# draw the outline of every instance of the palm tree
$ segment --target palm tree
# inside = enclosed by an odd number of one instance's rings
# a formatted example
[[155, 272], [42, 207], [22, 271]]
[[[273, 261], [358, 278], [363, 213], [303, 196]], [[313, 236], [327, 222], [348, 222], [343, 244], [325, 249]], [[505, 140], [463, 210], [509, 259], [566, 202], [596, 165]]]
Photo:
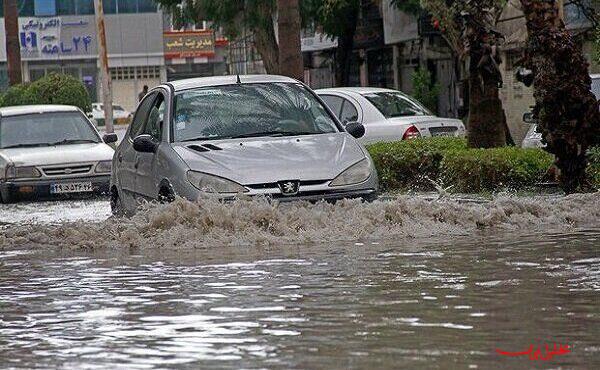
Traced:
[[299, 80], [303, 80], [304, 75], [300, 36], [301, 30], [301, 25], [299, 7], [299, 0], [277, 0], [278, 23], [279, 49], [279, 56], [280, 74], [288, 76]]

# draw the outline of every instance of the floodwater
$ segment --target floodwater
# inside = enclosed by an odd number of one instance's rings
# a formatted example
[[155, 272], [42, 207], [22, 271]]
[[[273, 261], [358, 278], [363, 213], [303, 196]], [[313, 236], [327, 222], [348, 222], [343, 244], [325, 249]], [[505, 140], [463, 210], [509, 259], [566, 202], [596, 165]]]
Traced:
[[[193, 204], [179, 200], [168, 206], [150, 206], [130, 220], [112, 220], [106, 200], [19, 204], [0, 207], [0, 236], [0, 368], [31, 369], [266, 369], [538, 369], [600, 369], [600, 194], [568, 197], [499, 197], [487, 202], [433, 201], [411, 196], [366, 205], [353, 201], [332, 205], [295, 204], [280, 206], [258, 201], [223, 204], [212, 202]], [[495, 349], [514, 352], [528, 351], [531, 345], [545, 360], [525, 356], [509, 357], [498, 354]], [[552, 352], [555, 345], [568, 345], [569, 352]]]

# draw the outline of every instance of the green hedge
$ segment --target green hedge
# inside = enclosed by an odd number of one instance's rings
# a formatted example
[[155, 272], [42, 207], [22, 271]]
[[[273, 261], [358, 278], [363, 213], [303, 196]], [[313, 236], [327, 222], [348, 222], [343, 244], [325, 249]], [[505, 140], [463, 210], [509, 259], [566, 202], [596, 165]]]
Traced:
[[588, 175], [590, 179], [596, 187], [600, 188], [600, 147], [596, 147], [589, 150], [588, 155], [589, 164], [588, 169]]
[[30, 84], [24, 84], [11, 87], [5, 94], [0, 97], [0, 106], [4, 107], [7, 106], [40, 104], [57, 104], [77, 106], [85, 112], [91, 111], [91, 99], [85, 87], [81, 82], [70, 75], [52, 73]]
[[382, 191], [435, 190], [432, 181], [444, 187], [452, 187], [452, 191], [469, 193], [505, 190], [517, 190], [533, 186], [537, 183], [544, 181], [546, 173], [553, 163], [553, 157], [541, 149], [524, 149], [513, 147], [507, 147], [492, 149], [468, 149], [464, 139], [444, 138], [433, 138], [372, 145], [368, 149], [379, 171]]

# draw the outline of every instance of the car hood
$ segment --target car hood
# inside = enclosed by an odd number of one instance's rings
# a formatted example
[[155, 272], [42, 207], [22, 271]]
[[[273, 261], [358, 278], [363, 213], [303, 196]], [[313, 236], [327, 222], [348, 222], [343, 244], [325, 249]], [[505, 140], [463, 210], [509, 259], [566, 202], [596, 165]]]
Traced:
[[[174, 149], [192, 170], [204, 172], [227, 178], [244, 185], [258, 184], [289, 180], [332, 180], [350, 166], [365, 158], [364, 152], [356, 140], [347, 133], [334, 133], [330, 134], [276, 138], [260, 138], [180, 143], [175, 145]], [[193, 150], [194, 146], [209, 145], [208, 151]]]
[[25, 148], [0, 149], [1, 154], [16, 166], [35, 166], [71, 163], [93, 162], [104, 160], [111, 160], [115, 150], [103, 143], [87, 143], [83, 144], [63, 145], [56, 146]]

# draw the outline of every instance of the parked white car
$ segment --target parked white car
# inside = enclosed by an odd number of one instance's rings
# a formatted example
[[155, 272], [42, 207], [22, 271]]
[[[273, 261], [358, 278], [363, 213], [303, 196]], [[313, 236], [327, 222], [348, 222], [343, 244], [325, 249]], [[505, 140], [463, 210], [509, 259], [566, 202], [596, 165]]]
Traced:
[[54, 105], [35, 105], [0, 108], [0, 202], [6, 203], [26, 198], [30, 199], [49, 198], [65, 194], [84, 193], [103, 193], [108, 191], [114, 151], [108, 144], [115, 142], [118, 136], [109, 133], [102, 138], [90, 120], [77, 107]]
[[[531, 112], [526, 112], [523, 116], [523, 122], [530, 124], [529, 129], [521, 145], [524, 148], [543, 148], [546, 146], [542, 141], [542, 134], [537, 131], [537, 124]], [[600, 74], [594, 74], [590, 75], [592, 82], [591, 86], [591, 90], [594, 94], [597, 100], [600, 100]]]
[[[113, 104], [113, 120], [116, 125], [126, 125], [130, 123], [133, 116], [132, 113], [126, 110], [120, 105]], [[92, 103], [92, 110], [91, 114], [93, 119], [99, 127], [105, 126], [104, 107], [102, 103]]]
[[411, 139], [422, 137], [443, 136], [464, 137], [466, 133], [465, 127], [461, 120], [436, 117], [421, 104], [413, 98], [397, 90], [377, 88], [353, 87], [315, 90], [316, 92], [337, 116], [343, 124], [358, 122], [364, 125], [367, 134], [360, 141], [365, 144], [380, 142], [388, 142]]

